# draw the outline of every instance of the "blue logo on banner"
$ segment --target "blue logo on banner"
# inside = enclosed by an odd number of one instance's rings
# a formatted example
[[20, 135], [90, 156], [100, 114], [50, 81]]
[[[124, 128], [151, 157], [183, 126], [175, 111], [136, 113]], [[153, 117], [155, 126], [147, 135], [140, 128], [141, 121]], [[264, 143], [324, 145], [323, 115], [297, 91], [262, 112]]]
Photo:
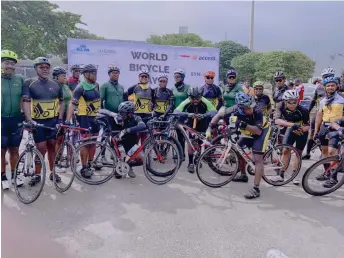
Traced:
[[90, 49], [86, 46], [88, 45], [82, 44], [80, 46], [76, 48], [76, 52], [89, 53], [90, 51]]

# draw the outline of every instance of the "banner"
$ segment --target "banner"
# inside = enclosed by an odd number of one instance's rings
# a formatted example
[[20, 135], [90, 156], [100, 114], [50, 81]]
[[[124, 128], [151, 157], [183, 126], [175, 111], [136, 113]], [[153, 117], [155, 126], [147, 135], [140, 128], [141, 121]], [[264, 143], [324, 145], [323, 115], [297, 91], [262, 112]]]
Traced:
[[215, 71], [216, 75], [214, 82], [217, 85], [219, 81], [219, 49], [215, 48], [207, 48], [185, 47], [159, 45], [131, 42], [123, 42], [110, 40], [67, 39], [68, 63], [68, 68], [72, 64], [95, 64], [98, 68], [98, 77], [97, 81], [101, 84], [109, 80], [108, 71], [109, 65], [114, 65], [120, 67], [120, 77], [119, 81], [126, 89], [138, 82], [138, 75], [140, 70], [144, 69], [148, 71], [150, 75], [150, 84], [153, 88], [158, 86], [157, 79], [160, 73], [168, 75], [169, 80], [168, 87], [171, 88], [174, 83], [173, 73], [177, 69], [183, 69], [186, 75], [185, 83], [195, 86], [199, 86], [204, 85], [204, 81], [203, 72], [210, 70]]

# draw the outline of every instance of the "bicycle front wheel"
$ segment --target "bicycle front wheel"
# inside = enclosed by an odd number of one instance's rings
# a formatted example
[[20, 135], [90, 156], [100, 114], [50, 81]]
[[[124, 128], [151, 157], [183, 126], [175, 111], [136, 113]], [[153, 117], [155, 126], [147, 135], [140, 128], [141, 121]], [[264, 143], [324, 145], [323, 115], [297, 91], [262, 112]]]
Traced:
[[[36, 149], [32, 148], [33, 149], [23, 151], [20, 155], [16, 164], [14, 175], [14, 187], [16, 194], [20, 201], [26, 204], [30, 204], [37, 200], [41, 193], [43, 189], [45, 183], [46, 173], [46, 168], [42, 154]], [[38, 169], [38, 164], [41, 168], [40, 173], [36, 173], [36, 169]], [[24, 183], [22, 185], [18, 185], [20, 181]]]
[[[181, 156], [177, 147], [175, 144], [167, 140], [157, 140], [150, 144], [145, 152], [143, 167], [144, 173], [148, 180], [153, 183], [160, 185], [165, 184], [172, 180], [178, 172], [180, 165]], [[156, 163], [160, 165], [154, 169], [153, 164]], [[159, 171], [158, 175], [152, 171]]]
[[303, 176], [302, 181], [302, 186], [305, 191], [309, 194], [315, 196], [321, 196], [329, 194], [335, 191], [344, 185], [344, 173], [340, 172], [337, 172], [337, 179], [338, 183], [329, 188], [324, 186], [325, 180], [330, 178], [332, 173], [336, 171], [342, 171], [343, 167], [337, 167], [341, 164], [338, 156], [332, 156], [322, 159], [315, 163], [309, 168], [308, 168]]

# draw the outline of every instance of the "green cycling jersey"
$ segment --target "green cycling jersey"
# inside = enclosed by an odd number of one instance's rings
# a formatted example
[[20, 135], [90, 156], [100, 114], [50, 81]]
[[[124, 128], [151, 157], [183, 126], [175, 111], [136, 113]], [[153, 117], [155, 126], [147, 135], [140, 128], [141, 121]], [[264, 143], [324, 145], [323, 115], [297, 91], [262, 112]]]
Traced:
[[12, 76], [2, 75], [1, 76], [1, 116], [4, 117], [16, 117], [21, 115], [21, 100], [23, 88], [23, 84], [24, 80], [22, 76], [14, 74]]

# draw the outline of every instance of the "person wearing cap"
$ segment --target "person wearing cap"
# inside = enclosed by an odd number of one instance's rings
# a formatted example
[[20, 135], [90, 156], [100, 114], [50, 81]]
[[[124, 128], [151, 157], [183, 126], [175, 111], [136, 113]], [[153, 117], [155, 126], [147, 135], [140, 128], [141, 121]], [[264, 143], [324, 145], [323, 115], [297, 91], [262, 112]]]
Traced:
[[302, 80], [300, 78], [296, 78], [294, 83], [294, 87], [297, 92], [298, 92], [299, 96], [298, 104], [300, 104], [300, 103], [304, 98], [304, 85], [302, 84]]
[[[53, 80], [49, 79], [51, 72], [51, 65], [49, 61], [46, 57], [37, 57], [33, 63], [37, 74], [37, 78], [31, 78], [24, 81], [23, 90], [23, 107], [28, 123], [35, 124], [37, 123], [42, 124], [47, 127], [56, 127], [56, 125], [63, 122], [64, 108], [64, 103], [63, 90], [60, 85]], [[37, 128], [34, 137], [37, 149], [40, 151], [43, 157], [48, 152], [49, 167], [51, 172], [48, 179], [53, 180], [53, 175], [54, 161], [56, 154], [56, 135], [55, 131], [41, 128]], [[31, 178], [30, 185], [35, 185], [41, 181], [41, 164], [36, 163], [35, 170], [36, 174]], [[61, 178], [56, 174], [56, 181], [60, 182]]]
[[118, 107], [124, 100], [124, 87], [120, 84], [119, 83], [120, 69], [118, 67], [110, 65], [108, 70], [109, 80], [109, 81], [100, 86], [101, 107], [116, 113], [118, 112]]
[[[23, 85], [24, 80], [22, 76], [15, 74], [15, 66], [18, 62], [18, 58], [17, 54], [9, 50], [2, 50], [1, 53], [1, 174], [2, 188], [5, 190], [9, 189], [10, 183], [6, 176], [6, 152], [9, 151], [10, 161], [10, 167], [12, 174], [12, 180], [14, 176], [14, 171], [19, 155], [19, 148], [22, 137], [18, 129], [18, 123], [22, 122], [23, 118], [21, 114], [21, 104]], [[17, 177], [17, 186], [24, 184], [23, 183], [20, 178]]]

